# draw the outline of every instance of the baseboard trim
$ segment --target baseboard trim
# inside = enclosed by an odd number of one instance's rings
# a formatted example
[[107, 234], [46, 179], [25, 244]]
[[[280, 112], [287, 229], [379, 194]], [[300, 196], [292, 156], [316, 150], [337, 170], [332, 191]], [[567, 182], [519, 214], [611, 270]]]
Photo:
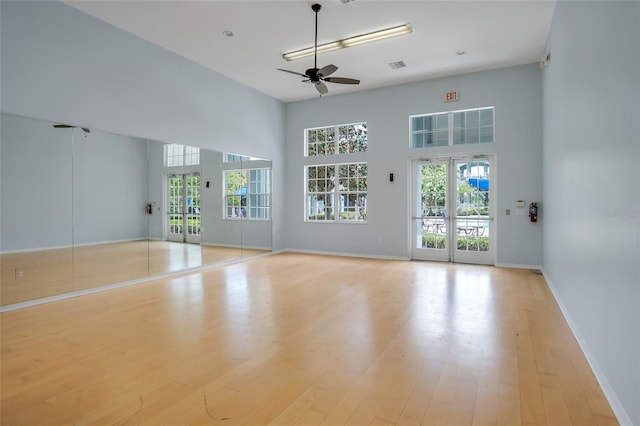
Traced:
[[543, 267], [540, 265], [527, 265], [521, 264], [501, 263], [502, 262], [494, 264], [497, 267], [509, 268], [522, 269], [534, 269], [539, 270]]
[[317, 251], [313, 250], [293, 249], [285, 249], [278, 252], [287, 252], [307, 254], [322, 255], [334, 256], [343, 257], [366, 258], [375, 259], [394, 260], [398, 260], [407, 261], [411, 259], [409, 257], [395, 256], [375, 255], [367, 254], [349, 253], [339, 252]]
[[130, 242], [145, 241], [149, 240], [146, 238], [135, 238], [131, 239], [115, 240], [110, 240], [87, 243], [79, 243], [61, 246], [41, 247], [0, 251], [0, 254], [19, 254], [31, 252], [47, 251], [52, 250], [66, 249], [70, 249], [76, 247], [86, 247], [100, 245], [105, 245], [123, 243]]
[[606, 376], [593, 356], [591, 351], [588, 345], [582, 336], [577, 325], [572, 318], [555, 287], [548, 275], [546, 271], [542, 268], [542, 273], [560, 309], [572, 332], [585, 356], [599, 384], [617, 419], [621, 426], [632, 426], [634, 425], [624, 407], [621, 403], [616, 393], [608, 381]]

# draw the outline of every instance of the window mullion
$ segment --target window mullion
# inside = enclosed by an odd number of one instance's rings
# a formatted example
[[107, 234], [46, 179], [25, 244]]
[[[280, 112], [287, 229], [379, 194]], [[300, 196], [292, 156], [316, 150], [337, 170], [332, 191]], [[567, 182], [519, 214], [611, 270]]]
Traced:
[[[333, 203], [334, 217], [334, 221], [339, 223], [340, 219], [340, 212], [339, 205], [335, 204], [340, 202], [339, 180], [339, 176], [338, 179], [337, 177], [338, 183], [334, 185]], [[337, 172], [336, 175], [338, 175]]]
[[453, 124], [454, 118], [454, 113], [449, 111], [448, 116], [448, 146], [452, 146], [453, 144], [453, 134], [454, 122]]

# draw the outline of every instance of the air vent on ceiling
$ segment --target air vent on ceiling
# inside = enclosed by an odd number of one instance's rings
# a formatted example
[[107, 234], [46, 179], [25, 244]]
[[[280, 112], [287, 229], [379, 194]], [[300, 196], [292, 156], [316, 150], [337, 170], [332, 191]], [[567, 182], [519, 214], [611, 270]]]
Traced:
[[339, 4], [343, 4], [341, 5], [352, 3], [356, 1], [357, 0], [337, 0], [335, 1]]
[[388, 63], [389, 67], [393, 69], [397, 69], [406, 67], [406, 64], [402, 61], [396, 61], [398, 62], [394, 62]]

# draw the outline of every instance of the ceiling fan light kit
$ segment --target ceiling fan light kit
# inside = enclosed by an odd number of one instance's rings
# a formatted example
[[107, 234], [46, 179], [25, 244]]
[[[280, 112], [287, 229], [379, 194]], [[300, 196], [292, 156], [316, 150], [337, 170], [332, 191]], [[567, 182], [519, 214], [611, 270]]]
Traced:
[[[359, 45], [371, 42], [383, 40], [401, 35], [412, 33], [412, 27], [408, 24], [398, 26], [389, 28], [336, 41], [323, 44], [317, 47], [317, 53], [324, 53], [340, 49]], [[282, 56], [286, 61], [291, 61], [313, 55], [315, 51], [314, 47], [311, 47], [283, 54]]]
[[358, 84], [361, 82], [356, 79], [341, 77], [328, 77], [336, 71], [337, 71], [338, 67], [332, 64], [319, 68], [317, 66], [317, 56], [319, 49], [317, 42], [318, 28], [318, 13], [321, 8], [321, 4], [315, 4], [311, 6], [315, 14], [315, 42], [312, 52], [314, 56], [314, 67], [306, 70], [304, 74], [294, 71], [283, 69], [277, 69], [280, 71], [300, 76], [304, 78], [303, 82], [309, 82], [313, 83], [317, 91], [322, 95], [328, 93], [328, 89], [324, 82], [343, 84]]

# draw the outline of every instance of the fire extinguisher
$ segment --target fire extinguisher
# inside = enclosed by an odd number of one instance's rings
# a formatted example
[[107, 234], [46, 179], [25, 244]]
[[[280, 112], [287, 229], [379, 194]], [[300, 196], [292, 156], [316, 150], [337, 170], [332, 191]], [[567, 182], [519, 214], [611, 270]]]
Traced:
[[532, 202], [529, 208], [529, 212], [530, 222], [537, 222], [538, 211], [539, 207], [539, 203], [537, 202]]

